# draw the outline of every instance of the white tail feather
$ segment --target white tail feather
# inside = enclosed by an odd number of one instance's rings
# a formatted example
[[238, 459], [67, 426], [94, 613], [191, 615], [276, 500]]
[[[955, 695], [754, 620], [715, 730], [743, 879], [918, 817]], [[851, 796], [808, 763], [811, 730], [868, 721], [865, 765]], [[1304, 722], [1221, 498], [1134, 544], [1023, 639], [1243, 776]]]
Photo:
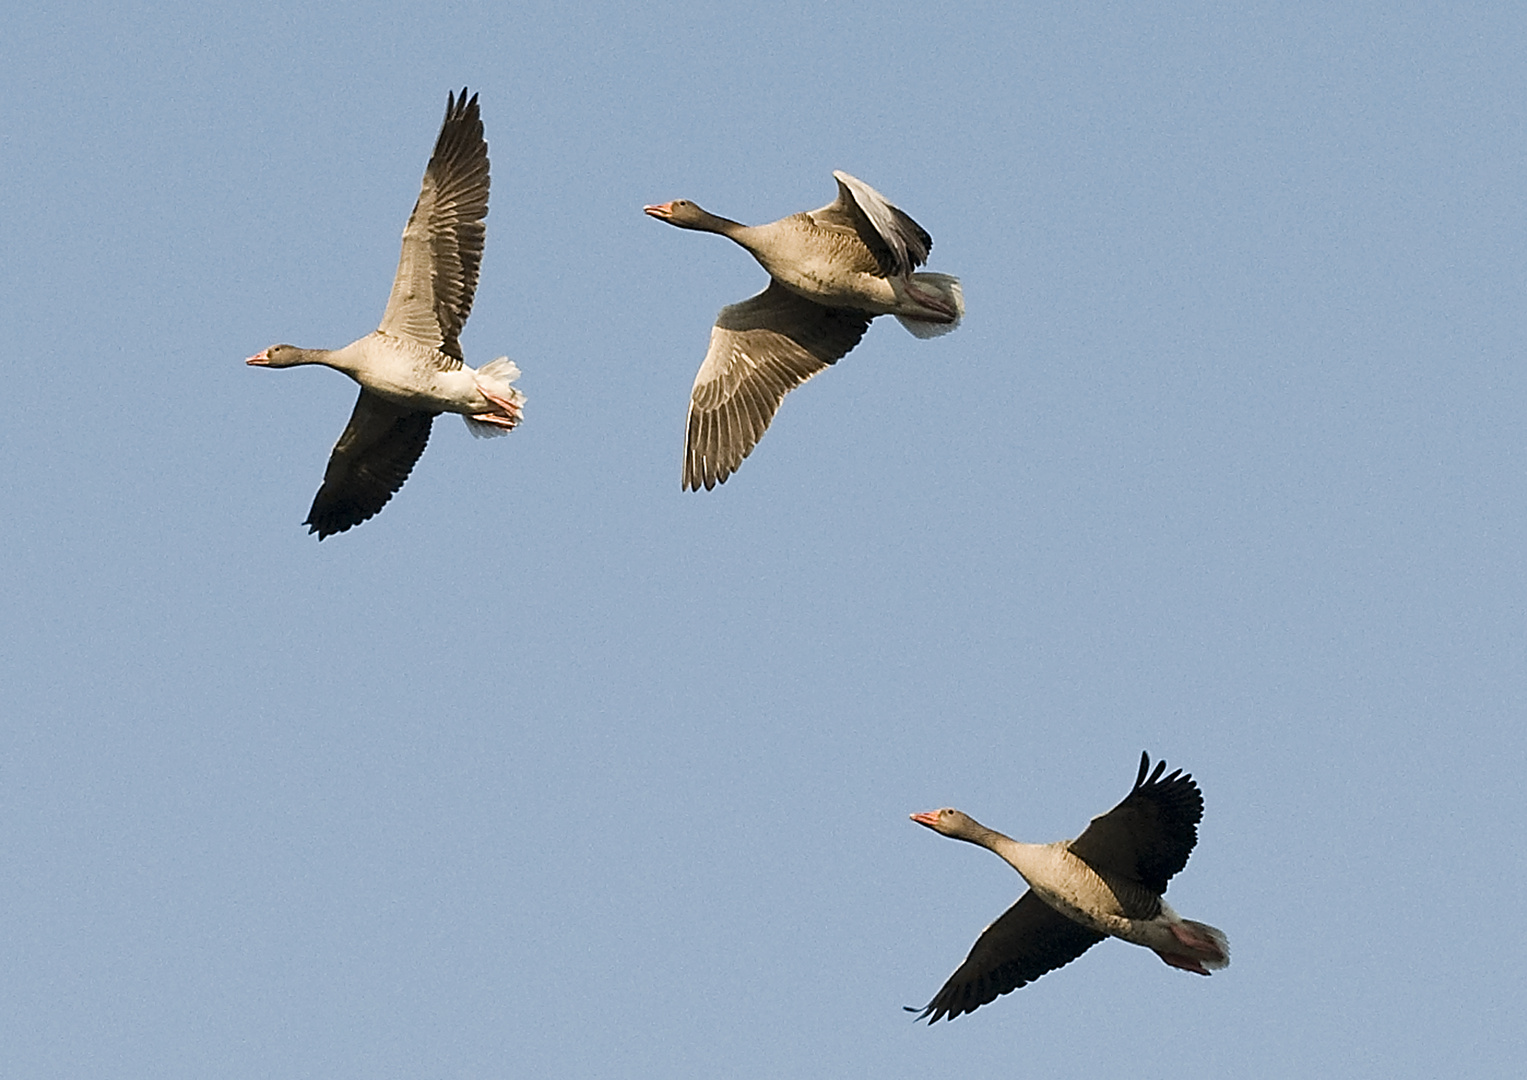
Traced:
[[476, 375], [479, 381], [500, 382], [506, 388], [520, 377], [521, 373], [516, 364], [506, 356], [488, 362], [477, 369]]
[[1183, 924], [1192, 930], [1196, 936], [1206, 939], [1206, 947], [1195, 950], [1195, 956], [1205, 967], [1216, 970], [1228, 967], [1230, 952], [1227, 939], [1223, 932], [1216, 928], [1193, 920], [1182, 920]]
[[[519, 418], [519, 412], [526, 400], [524, 394], [511, 384], [522, 374], [516, 364], [506, 357], [500, 357], [477, 368], [475, 377], [479, 390], [491, 399], [495, 398], [507, 400], [513, 407], [512, 418], [517, 422]], [[471, 415], [462, 415], [469, 431], [474, 437], [487, 438], [505, 435], [513, 428], [474, 419]]]
[[462, 414], [463, 419], [470, 433], [476, 438], [492, 438], [507, 435], [511, 429], [477, 420], [468, 415]]
[[927, 272], [911, 274], [911, 280], [923, 288], [939, 293], [956, 311], [956, 318], [950, 322], [940, 322], [918, 319], [903, 315], [896, 315], [897, 320], [911, 333], [918, 338], [925, 339], [941, 336], [948, 333], [957, 327], [962, 319], [965, 311], [961, 286], [957, 278], [946, 274]]

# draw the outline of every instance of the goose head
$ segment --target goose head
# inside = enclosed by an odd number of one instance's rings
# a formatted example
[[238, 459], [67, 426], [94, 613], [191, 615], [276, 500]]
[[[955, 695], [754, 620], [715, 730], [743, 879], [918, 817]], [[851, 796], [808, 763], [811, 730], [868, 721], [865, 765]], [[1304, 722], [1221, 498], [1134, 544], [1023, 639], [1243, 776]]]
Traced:
[[948, 807], [937, 810], [910, 814], [912, 820], [946, 836], [963, 839], [967, 839], [981, 828], [975, 821], [962, 811]]
[[248, 365], [278, 368], [293, 366], [308, 362], [306, 358], [306, 350], [286, 344], [276, 344], [245, 360]]
[[676, 200], [665, 203], [645, 206], [644, 211], [647, 215], [681, 228], [720, 233], [725, 233], [728, 227], [735, 227], [737, 223], [719, 217], [708, 212], [689, 200]]

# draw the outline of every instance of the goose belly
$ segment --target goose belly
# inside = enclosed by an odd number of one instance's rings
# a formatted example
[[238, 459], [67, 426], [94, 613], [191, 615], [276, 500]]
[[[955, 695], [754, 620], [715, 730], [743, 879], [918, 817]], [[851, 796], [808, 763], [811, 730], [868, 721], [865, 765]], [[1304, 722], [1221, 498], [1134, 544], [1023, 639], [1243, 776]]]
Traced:
[[1127, 937], [1138, 920], [1129, 918], [1123, 903], [1106, 881], [1081, 860], [1065, 851], [1054, 849], [1045, 873], [1028, 876], [1030, 887], [1049, 905], [1075, 921], [1098, 932], [1114, 936]]
[[848, 271], [826, 259], [799, 260], [777, 271], [767, 266], [774, 277], [793, 292], [815, 303], [828, 307], [853, 309], [878, 314], [892, 314], [898, 309], [898, 297], [887, 279], [865, 273]]
[[490, 411], [492, 406], [477, 389], [474, 369], [464, 367], [454, 371], [445, 372], [436, 370], [415, 373], [414, 378], [402, 380], [384, 387], [371, 387], [374, 391], [402, 405], [468, 414]]
[[412, 343], [390, 339], [384, 346], [369, 349], [364, 369], [352, 374], [368, 390], [399, 405], [422, 410], [474, 413], [488, 410], [492, 407], [477, 389], [474, 369], [463, 365], [452, 370], [442, 370], [442, 364], [456, 362], [434, 351]]
[[1125, 917], [1110, 893], [1105, 888], [1099, 896], [1080, 896], [1069, 890], [1059, 890], [1030, 884], [1032, 888], [1046, 903], [1071, 919], [1100, 933], [1123, 937], [1127, 936], [1131, 930], [1133, 921]]

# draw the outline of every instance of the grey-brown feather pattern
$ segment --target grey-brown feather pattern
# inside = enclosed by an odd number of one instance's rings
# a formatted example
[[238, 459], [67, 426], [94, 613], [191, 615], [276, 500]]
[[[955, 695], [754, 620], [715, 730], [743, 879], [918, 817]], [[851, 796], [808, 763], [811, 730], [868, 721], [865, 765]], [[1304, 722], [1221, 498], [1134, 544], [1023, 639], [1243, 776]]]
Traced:
[[982, 933], [962, 964], [923, 1010], [909, 1009], [932, 1023], [944, 1017], [953, 1018], [988, 1003], [1076, 959], [1105, 936], [1056, 911], [1030, 890]]
[[839, 186], [839, 197], [829, 205], [811, 213], [812, 218], [821, 223], [852, 227], [878, 264], [880, 276], [905, 276], [926, 262], [931, 252], [932, 238], [915, 220], [892, 204], [871, 186], [844, 172], [835, 171], [834, 176]]
[[490, 182], [488, 154], [476, 94], [467, 100], [465, 87], [460, 98], [450, 94], [446, 114], [422, 183], [420, 194], [404, 232], [398, 272], [379, 328], [387, 333], [415, 340], [454, 359], [459, 369], [462, 358], [459, 335], [473, 304], [483, 252]]
[[425, 448], [435, 413], [416, 411], [399, 406], [362, 389], [347, 426], [332, 451], [323, 482], [316, 495], [305, 524], [321, 539], [362, 523], [379, 512], [403, 484]]
[[863, 273], [882, 277], [887, 276], [886, 270], [889, 248], [872, 234], [868, 241], [856, 225], [835, 220], [824, 220], [818, 216], [821, 211], [794, 215], [775, 223], [776, 227], [787, 224], [809, 235], [808, 242], [825, 253], [832, 264], [847, 273]]
[[772, 281], [764, 291], [746, 301], [724, 308], [713, 329], [709, 348], [692, 390], [685, 450], [683, 484], [685, 489], [711, 488], [731, 475], [761, 438], [787, 392], [844, 356], [862, 337], [872, 317], [864, 312], [819, 306]]

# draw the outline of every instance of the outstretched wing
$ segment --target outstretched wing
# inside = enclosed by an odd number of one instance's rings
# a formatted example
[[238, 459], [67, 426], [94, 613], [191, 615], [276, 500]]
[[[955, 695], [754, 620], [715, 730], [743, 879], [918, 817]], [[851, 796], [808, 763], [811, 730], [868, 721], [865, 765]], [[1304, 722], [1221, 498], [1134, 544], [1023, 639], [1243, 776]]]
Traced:
[[708, 352], [693, 385], [689, 412], [683, 475], [684, 490], [710, 489], [727, 479], [763, 436], [786, 393], [849, 352], [862, 337], [872, 317], [864, 312], [818, 306], [773, 281], [761, 294], [723, 309], [713, 328]]
[[489, 190], [489, 163], [476, 94], [467, 100], [465, 87], [459, 99], [450, 94], [446, 115], [423, 179], [421, 192], [403, 234], [402, 249], [393, 288], [379, 328], [386, 333], [415, 341], [461, 361], [459, 334], [471, 310], [482, 257]]
[[982, 933], [962, 965], [923, 1009], [907, 1009], [932, 1022], [969, 1012], [1076, 959], [1106, 936], [1086, 927], [1053, 909], [1030, 890]]
[[876, 260], [882, 276], [905, 276], [927, 261], [932, 245], [931, 236], [915, 221], [869, 185], [842, 171], [834, 171], [839, 188], [838, 198], [826, 207], [811, 212], [810, 217], [823, 224], [846, 226], [854, 229]]
[[401, 487], [426, 446], [435, 413], [408, 410], [362, 389], [348, 424], [331, 453], [323, 481], [304, 524], [321, 539], [346, 530], [373, 517]]
[[1148, 754], [1143, 753], [1135, 785], [1127, 797], [1110, 811], [1093, 819], [1087, 829], [1069, 845], [1070, 850], [1106, 878], [1115, 877], [1143, 885], [1157, 894], [1164, 892], [1171, 877], [1183, 869], [1195, 844], [1204, 806], [1202, 794], [1190, 775], [1178, 770], [1164, 776], [1165, 762], [1159, 762], [1147, 778], [1150, 765]]

